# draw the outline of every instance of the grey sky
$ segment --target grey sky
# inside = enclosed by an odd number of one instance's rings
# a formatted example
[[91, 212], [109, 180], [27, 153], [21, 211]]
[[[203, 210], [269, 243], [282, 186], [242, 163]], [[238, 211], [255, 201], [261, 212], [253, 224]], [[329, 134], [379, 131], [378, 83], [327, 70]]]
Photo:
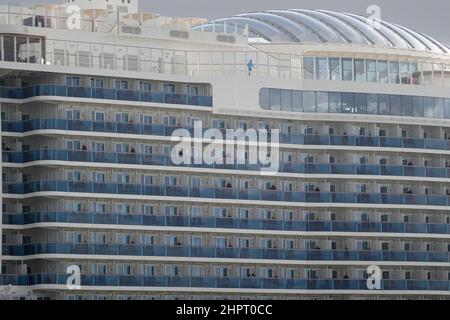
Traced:
[[[245, 12], [268, 9], [306, 8], [313, 9], [325, 9], [349, 12], [366, 15], [367, 6], [374, 4], [381, 7], [382, 20], [397, 23], [434, 37], [450, 45], [450, 1], [446, 0], [220, 0], [160, 0], [156, 1], [140, 0], [141, 11], [148, 11], [170, 16], [183, 16], [213, 18], [218, 18]], [[62, 0], [21, 0], [21, 4], [42, 3], [62, 3]], [[0, 3], [7, 3], [7, 0], [0, 0]]]

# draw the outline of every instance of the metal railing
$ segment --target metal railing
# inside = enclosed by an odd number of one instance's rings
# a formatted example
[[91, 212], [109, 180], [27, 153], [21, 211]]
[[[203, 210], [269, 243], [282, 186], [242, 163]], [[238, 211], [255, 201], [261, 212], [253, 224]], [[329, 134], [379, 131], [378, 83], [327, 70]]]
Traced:
[[[265, 278], [253, 276], [246, 277], [224, 276], [219, 277], [211, 276], [171, 276], [137, 275], [89, 274], [85, 275], [81, 275], [81, 286], [86, 286], [157, 287], [214, 288], [256, 289], [315, 290], [364, 290], [368, 292], [377, 293], [367, 288], [367, 279], [316, 279], [294, 278]], [[446, 280], [424, 280], [416, 279], [412, 280], [396, 279], [382, 279], [381, 284], [381, 290], [450, 291], [450, 281]], [[10, 275], [0, 275], [0, 285], [6, 286], [10, 284], [22, 286], [41, 285], [67, 285], [67, 281], [70, 275], [66, 274], [54, 274]]]
[[[106, 43], [97, 43], [78, 41], [47, 39], [36, 36], [22, 36], [1, 34], [0, 39], [0, 61], [38, 64], [52, 66], [60, 66], [107, 70], [140, 72], [145, 73], [182, 75], [195, 76], [217, 75], [246, 77], [253, 76], [301, 79], [301, 65], [302, 57], [298, 55], [282, 54], [248, 50], [230, 51], [193, 51], [121, 45]], [[249, 75], [247, 64], [251, 59], [256, 67]]]
[[185, 227], [194, 228], [211, 228], [234, 229], [293, 231], [340, 232], [404, 233], [437, 234], [450, 234], [450, 224], [438, 223], [387, 222], [373, 221], [335, 221], [295, 220], [275, 218], [271, 219], [201, 216], [176, 215], [170, 216], [166, 215], [109, 213], [89, 212], [72, 212], [59, 211], [55, 212], [3, 213], [3, 225], [16, 225], [21, 226], [29, 224], [48, 223], [70, 223], [101, 224], [116, 225], [119, 229], [121, 225], [136, 226]]
[[50, 84], [40, 84], [21, 88], [7, 87], [0, 87], [0, 97], [10, 99], [24, 99], [41, 96], [70, 97], [78, 98], [101, 99], [124, 101], [145, 102], [151, 102], [169, 104], [175, 104], [212, 107], [212, 96], [204, 96], [181, 93], [171, 93], [155, 91], [131, 90], [122, 90], [110, 88], [83, 87], [77, 86], [58, 85]]
[[297, 203], [305, 203], [361, 204], [405, 205], [420, 206], [437, 206], [448, 207], [450, 203], [450, 196], [444, 195], [410, 194], [376, 193], [348, 192], [308, 192], [231, 188], [196, 187], [181, 185], [160, 185], [154, 184], [148, 185], [128, 183], [124, 184], [113, 182], [54, 180], [41, 180], [26, 182], [3, 182], [3, 195], [25, 195], [40, 192], [63, 192], [108, 194], [119, 195], [172, 197], [187, 198], [220, 199], [237, 200], [263, 201]]
[[431, 262], [450, 262], [450, 253], [446, 251], [416, 251], [394, 250], [359, 250], [295, 249], [259, 248], [221, 247], [178, 245], [155, 245], [133, 244], [86, 243], [49, 242], [51, 243], [9, 244], [2, 244], [2, 252], [3, 256], [21, 256], [45, 254], [86, 255], [144, 256], [175, 257], [205, 258], [256, 259], [326, 261], [360, 261]]
[[[232, 170], [259, 171], [264, 167], [260, 164], [240, 164], [236, 163], [232, 164], [216, 164], [197, 163], [193, 157], [190, 163], [174, 164], [171, 156], [155, 154], [144, 154], [133, 152], [126, 153], [108, 152], [95, 152], [84, 150], [48, 149], [41, 149], [21, 152], [3, 151], [3, 163], [26, 163], [36, 161], [66, 161], [100, 163], [106, 163], [140, 165], [169, 166], [173, 166], [191, 168], [202, 168]], [[287, 162], [280, 162], [278, 172], [303, 174], [325, 174], [358, 175], [369, 175], [410, 177], [450, 178], [450, 168], [444, 167], [420, 166], [367, 164], [312, 163]]]
[[74, 10], [63, 5], [59, 6], [25, 6], [6, 4], [0, 6], [0, 24], [44, 28], [67, 30], [77, 29], [82, 31], [104, 33], [120, 33], [143, 34], [146, 28], [165, 28], [169, 29], [191, 31], [194, 26], [201, 26], [197, 31], [203, 31], [202, 24], [206, 22], [206, 19], [198, 18], [176, 18], [164, 16], [152, 13], [127, 13], [101, 9], [86, 9]]
[[[2, 121], [2, 131], [20, 133], [44, 129], [49, 130], [60, 130], [115, 133], [147, 135], [172, 136], [174, 131], [180, 128], [184, 128], [189, 131], [191, 137], [195, 137], [194, 127], [185, 126], [173, 126], [157, 124], [151, 124], [105, 121], [81, 120], [55, 119], [32, 119], [34, 120], [16, 121], [10, 121], [6, 120]], [[450, 140], [441, 139], [396, 137], [380, 136], [358, 136], [354, 135], [322, 134], [286, 133], [281, 132], [279, 138], [279, 143], [298, 145], [312, 145], [335, 146], [390, 148], [430, 149], [431, 150], [450, 150]], [[226, 137], [226, 129], [217, 129], [222, 132], [224, 137]], [[202, 134], [208, 129], [204, 128]]]

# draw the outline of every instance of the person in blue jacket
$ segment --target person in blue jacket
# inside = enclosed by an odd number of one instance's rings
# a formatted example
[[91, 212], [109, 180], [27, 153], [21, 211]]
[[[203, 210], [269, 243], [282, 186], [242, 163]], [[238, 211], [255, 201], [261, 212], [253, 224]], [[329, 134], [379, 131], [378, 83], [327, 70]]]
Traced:
[[253, 70], [255, 67], [254, 63], [253, 62], [251, 58], [247, 64], [248, 72], [248, 74], [250, 77]]

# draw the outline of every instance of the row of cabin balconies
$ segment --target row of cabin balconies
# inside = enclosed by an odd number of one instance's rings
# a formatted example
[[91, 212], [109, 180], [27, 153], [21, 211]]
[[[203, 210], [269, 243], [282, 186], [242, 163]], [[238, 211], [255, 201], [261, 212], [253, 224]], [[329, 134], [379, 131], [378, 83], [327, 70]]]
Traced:
[[181, 94], [206, 95], [210, 95], [211, 87], [209, 84], [201, 83], [185, 83], [168, 81], [154, 80], [129, 79], [106, 77], [95, 77], [89, 76], [54, 74], [39, 73], [30, 77], [23, 75], [19, 78], [14, 76], [7, 76], [2, 78], [2, 86], [9, 87], [27, 87], [37, 85], [58, 85], [74, 87], [89, 87], [99, 89], [111, 89], [137, 91], [150, 92], [161, 92]]
[[139, 184], [145, 186], [173, 186], [197, 188], [211, 188], [227, 190], [243, 190], [278, 191], [287, 193], [294, 192], [317, 193], [346, 193], [416, 195], [436, 195], [445, 196], [450, 194], [450, 187], [441, 182], [418, 182], [394, 181], [390, 182], [379, 180], [345, 181], [341, 179], [329, 181], [325, 181], [321, 178], [296, 179], [284, 178], [266, 178], [252, 177], [238, 178], [216, 175], [212, 177], [207, 174], [198, 173], [188, 174], [169, 174], [161, 172], [157, 173], [154, 171], [109, 169], [101, 168], [97, 170], [90, 168], [61, 168], [57, 169], [32, 167], [23, 169], [9, 168], [3, 168], [3, 183], [19, 183], [53, 181], [83, 182], [88, 183], [131, 185]]
[[231, 116], [215, 116], [209, 113], [183, 110], [171, 110], [156, 108], [152, 109], [136, 107], [128, 107], [133, 109], [128, 110], [126, 105], [118, 107], [112, 106], [97, 106], [93, 102], [92, 106], [80, 105], [76, 103], [55, 105], [48, 105], [44, 103], [38, 103], [39, 108], [30, 108], [26, 106], [21, 106], [5, 104], [2, 108], [2, 120], [13, 121], [21, 121], [31, 119], [64, 119], [76, 121], [87, 121], [85, 120], [111, 122], [192, 127], [195, 121], [201, 121], [204, 128], [230, 129], [239, 128], [246, 130], [250, 128], [261, 129], [279, 129], [281, 134], [335, 135], [340, 136], [385, 137], [419, 138], [434, 139], [450, 139], [450, 129], [444, 127], [427, 125], [397, 124], [382, 123], [348, 122], [314, 121], [278, 120], [263, 118], [257, 116], [250, 118], [241, 117], [238, 121]]
[[305, 236], [301, 238], [297, 236], [252, 235], [243, 235], [199, 233], [150, 231], [145, 232], [135, 231], [116, 231], [88, 230], [90, 231], [72, 229], [68, 228], [57, 230], [31, 230], [24, 233], [19, 233], [12, 231], [4, 230], [2, 237], [3, 245], [55, 244], [66, 245], [99, 245], [115, 245], [128, 247], [139, 246], [152, 246], [212, 248], [219, 249], [224, 248], [247, 249], [292, 250], [311, 250], [317, 252], [322, 250], [329, 251], [403, 251], [437, 253], [450, 253], [450, 241], [443, 239], [421, 239], [420, 237], [408, 239], [396, 238], [359, 238], [355, 235], [344, 238], [330, 235], [325, 239], [321, 236]]
[[[11, 137], [3, 137], [2, 142], [3, 151], [6, 157], [10, 154], [24, 152], [28, 154], [35, 151], [55, 150], [72, 153], [81, 152], [90, 152], [102, 155], [116, 154], [126, 156], [146, 157], [150, 156], [167, 158], [166, 164], [170, 165], [171, 152], [175, 144], [168, 142], [163, 143], [159, 142], [144, 143], [128, 139], [81, 139], [77, 137], [55, 138], [32, 137], [19, 140]], [[347, 164], [360, 165], [403, 166], [409, 168], [421, 167], [438, 168], [450, 168], [450, 155], [427, 155], [406, 153], [402, 154], [389, 152], [382, 150], [362, 153], [355, 151], [344, 152], [327, 150], [319, 151], [312, 150], [306, 151], [298, 151], [281, 148], [279, 158], [280, 163], [284, 165], [296, 164], [321, 165], [338, 165]], [[224, 149], [223, 163], [227, 164], [231, 160], [234, 164], [237, 159], [232, 159]], [[250, 150], [246, 148], [244, 157], [248, 163]], [[8, 162], [7, 157], [3, 162]]]
[[227, 205], [196, 203], [173, 203], [169, 201], [156, 201], [132, 200], [96, 199], [74, 199], [66, 198], [62, 200], [48, 199], [43, 200], [37, 199], [18, 201], [3, 198], [3, 214], [14, 216], [25, 214], [41, 215], [56, 214], [61, 213], [79, 215], [85, 214], [135, 216], [176, 217], [193, 218], [256, 220], [267, 221], [333, 222], [399, 223], [412, 224], [450, 224], [450, 214], [445, 211], [415, 210], [362, 209], [358, 210], [343, 208], [324, 209], [310, 208], [299, 208], [269, 207], [237, 205]]
[[[82, 274], [99, 275], [146, 276], [150, 277], [154, 276], [199, 277], [232, 277], [255, 278], [313, 279], [362, 280], [367, 278], [367, 271], [365, 267], [339, 266], [320, 267], [316, 266], [278, 266], [256, 265], [213, 263], [180, 263], [153, 262], [111, 261], [87, 262], [83, 260], [78, 261], [62, 259], [56, 262], [50, 261], [31, 261], [27, 263], [25, 269], [23, 264], [15, 264], [6, 260], [3, 269], [3, 274], [41, 274], [64, 273], [69, 265], [78, 265]], [[417, 267], [405, 266], [399, 267], [387, 266], [381, 268], [381, 278], [385, 280], [391, 279], [404, 280], [449, 280], [450, 272], [444, 268], [434, 267]]]

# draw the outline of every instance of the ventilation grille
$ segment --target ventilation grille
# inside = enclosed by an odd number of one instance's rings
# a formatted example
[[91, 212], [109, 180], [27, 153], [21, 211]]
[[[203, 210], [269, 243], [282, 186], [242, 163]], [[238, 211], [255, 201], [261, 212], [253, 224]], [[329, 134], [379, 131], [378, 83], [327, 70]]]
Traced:
[[189, 33], [187, 31], [171, 30], [169, 34], [170, 34], [171, 37], [184, 39], [188, 39], [189, 37]]
[[217, 41], [222, 42], [235, 43], [236, 41], [235, 36], [227, 35], [217, 35]]

